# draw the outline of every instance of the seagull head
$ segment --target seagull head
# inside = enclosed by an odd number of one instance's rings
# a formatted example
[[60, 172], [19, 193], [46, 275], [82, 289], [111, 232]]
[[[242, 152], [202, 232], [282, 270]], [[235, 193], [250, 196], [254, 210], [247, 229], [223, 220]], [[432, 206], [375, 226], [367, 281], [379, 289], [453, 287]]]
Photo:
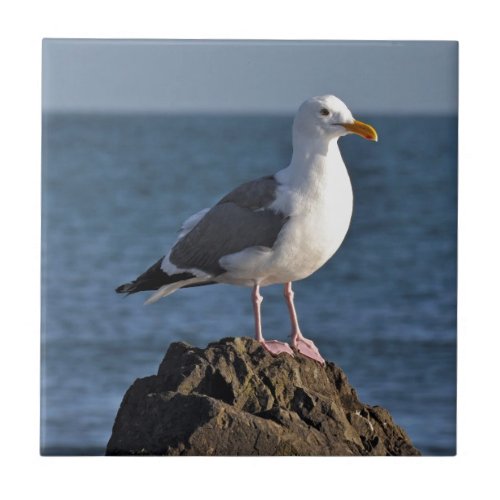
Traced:
[[373, 127], [365, 123], [354, 119], [352, 114], [343, 101], [332, 95], [324, 95], [310, 98], [303, 103], [299, 108], [294, 120], [294, 133], [298, 133], [303, 136], [329, 141], [351, 133], [359, 135], [366, 139], [373, 141], [378, 141], [377, 133]]

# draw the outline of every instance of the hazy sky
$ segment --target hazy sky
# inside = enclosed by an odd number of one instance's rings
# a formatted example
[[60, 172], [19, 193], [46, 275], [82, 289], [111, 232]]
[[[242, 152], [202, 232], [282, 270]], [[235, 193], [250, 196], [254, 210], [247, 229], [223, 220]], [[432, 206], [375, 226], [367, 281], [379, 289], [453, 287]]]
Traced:
[[124, 111], [189, 112], [266, 112], [293, 113], [302, 101], [311, 96], [332, 93], [343, 99], [353, 112], [378, 113], [457, 113], [457, 98], [458, 44], [454, 42], [310, 42], [175, 41], [66, 40], [46, 39], [43, 43], [43, 109], [62, 111]]

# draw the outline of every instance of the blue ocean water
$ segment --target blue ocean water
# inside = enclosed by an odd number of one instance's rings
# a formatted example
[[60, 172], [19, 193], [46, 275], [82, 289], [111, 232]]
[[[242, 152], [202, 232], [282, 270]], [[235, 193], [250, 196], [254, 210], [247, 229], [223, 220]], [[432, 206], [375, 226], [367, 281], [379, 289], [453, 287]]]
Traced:
[[[142, 306], [147, 295], [139, 294], [126, 299], [114, 293], [115, 286], [134, 278], [163, 255], [175, 238], [180, 223], [196, 211], [209, 206], [240, 183], [277, 171], [288, 163], [291, 152], [291, 116], [171, 116], [46, 114], [43, 119], [42, 322], [42, 396], [41, 449], [44, 454], [103, 454], [123, 394], [135, 379], [155, 373], [169, 343], [182, 340], [201, 347], [224, 336], [252, 336], [253, 321], [249, 290], [221, 285], [183, 290], [152, 306]], [[386, 407], [424, 455], [453, 455], [456, 448], [456, 287], [457, 121], [455, 117], [407, 116], [374, 116], [361, 118], [375, 126], [381, 139], [377, 145], [351, 135], [339, 141], [353, 183], [356, 206], [350, 231], [338, 254], [313, 276], [295, 284], [296, 303], [304, 334], [314, 339], [324, 356], [343, 368], [364, 403]], [[265, 335], [283, 339], [289, 334], [288, 317], [280, 286], [264, 288], [263, 318]]]

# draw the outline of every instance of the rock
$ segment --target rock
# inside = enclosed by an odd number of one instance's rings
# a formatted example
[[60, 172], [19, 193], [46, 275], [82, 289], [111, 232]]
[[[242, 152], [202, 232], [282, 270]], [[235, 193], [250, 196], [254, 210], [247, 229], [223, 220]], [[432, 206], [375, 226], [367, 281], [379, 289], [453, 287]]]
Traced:
[[136, 380], [125, 395], [117, 415], [106, 451], [107, 455], [381, 455], [420, 455], [404, 431], [394, 423], [388, 411], [380, 407], [361, 403], [342, 370], [331, 362], [324, 367], [300, 355], [273, 357], [251, 338], [225, 338], [201, 350], [181, 342], [171, 344], [161, 364], [157, 375]]

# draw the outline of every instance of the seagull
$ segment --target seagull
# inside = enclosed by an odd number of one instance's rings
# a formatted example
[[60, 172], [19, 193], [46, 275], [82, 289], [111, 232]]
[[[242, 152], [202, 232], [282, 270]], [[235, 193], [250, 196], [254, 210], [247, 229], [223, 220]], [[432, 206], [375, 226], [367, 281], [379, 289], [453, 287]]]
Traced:
[[[299, 353], [324, 365], [325, 361], [313, 341], [304, 336], [300, 328], [294, 302], [293, 282], [307, 278], [321, 267], [336, 253], [343, 241], [350, 225], [353, 207], [353, 191], [347, 170], [338, 147], [338, 138], [352, 133], [372, 141], [379, 140], [373, 127], [355, 119], [343, 101], [332, 95], [311, 97], [300, 106], [293, 121], [292, 136], [293, 153], [289, 165], [273, 175], [263, 177], [244, 183], [222, 198], [218, 203], [193, 215], [182, 224], [178, 237], [168, 253], [133, 281], [119, 286], [115, 292], [130, 294], [143, 291], [155, 291], [145, 302], [153, 303], [179, 289], [221, 283], [251, 288], [255, 327], [255, 337], [264, 349], [274, 355]], [[282, 284], [291, 322], [291, 346], [285, 342], [264, 339], [261, 321], [262, 287]]]

